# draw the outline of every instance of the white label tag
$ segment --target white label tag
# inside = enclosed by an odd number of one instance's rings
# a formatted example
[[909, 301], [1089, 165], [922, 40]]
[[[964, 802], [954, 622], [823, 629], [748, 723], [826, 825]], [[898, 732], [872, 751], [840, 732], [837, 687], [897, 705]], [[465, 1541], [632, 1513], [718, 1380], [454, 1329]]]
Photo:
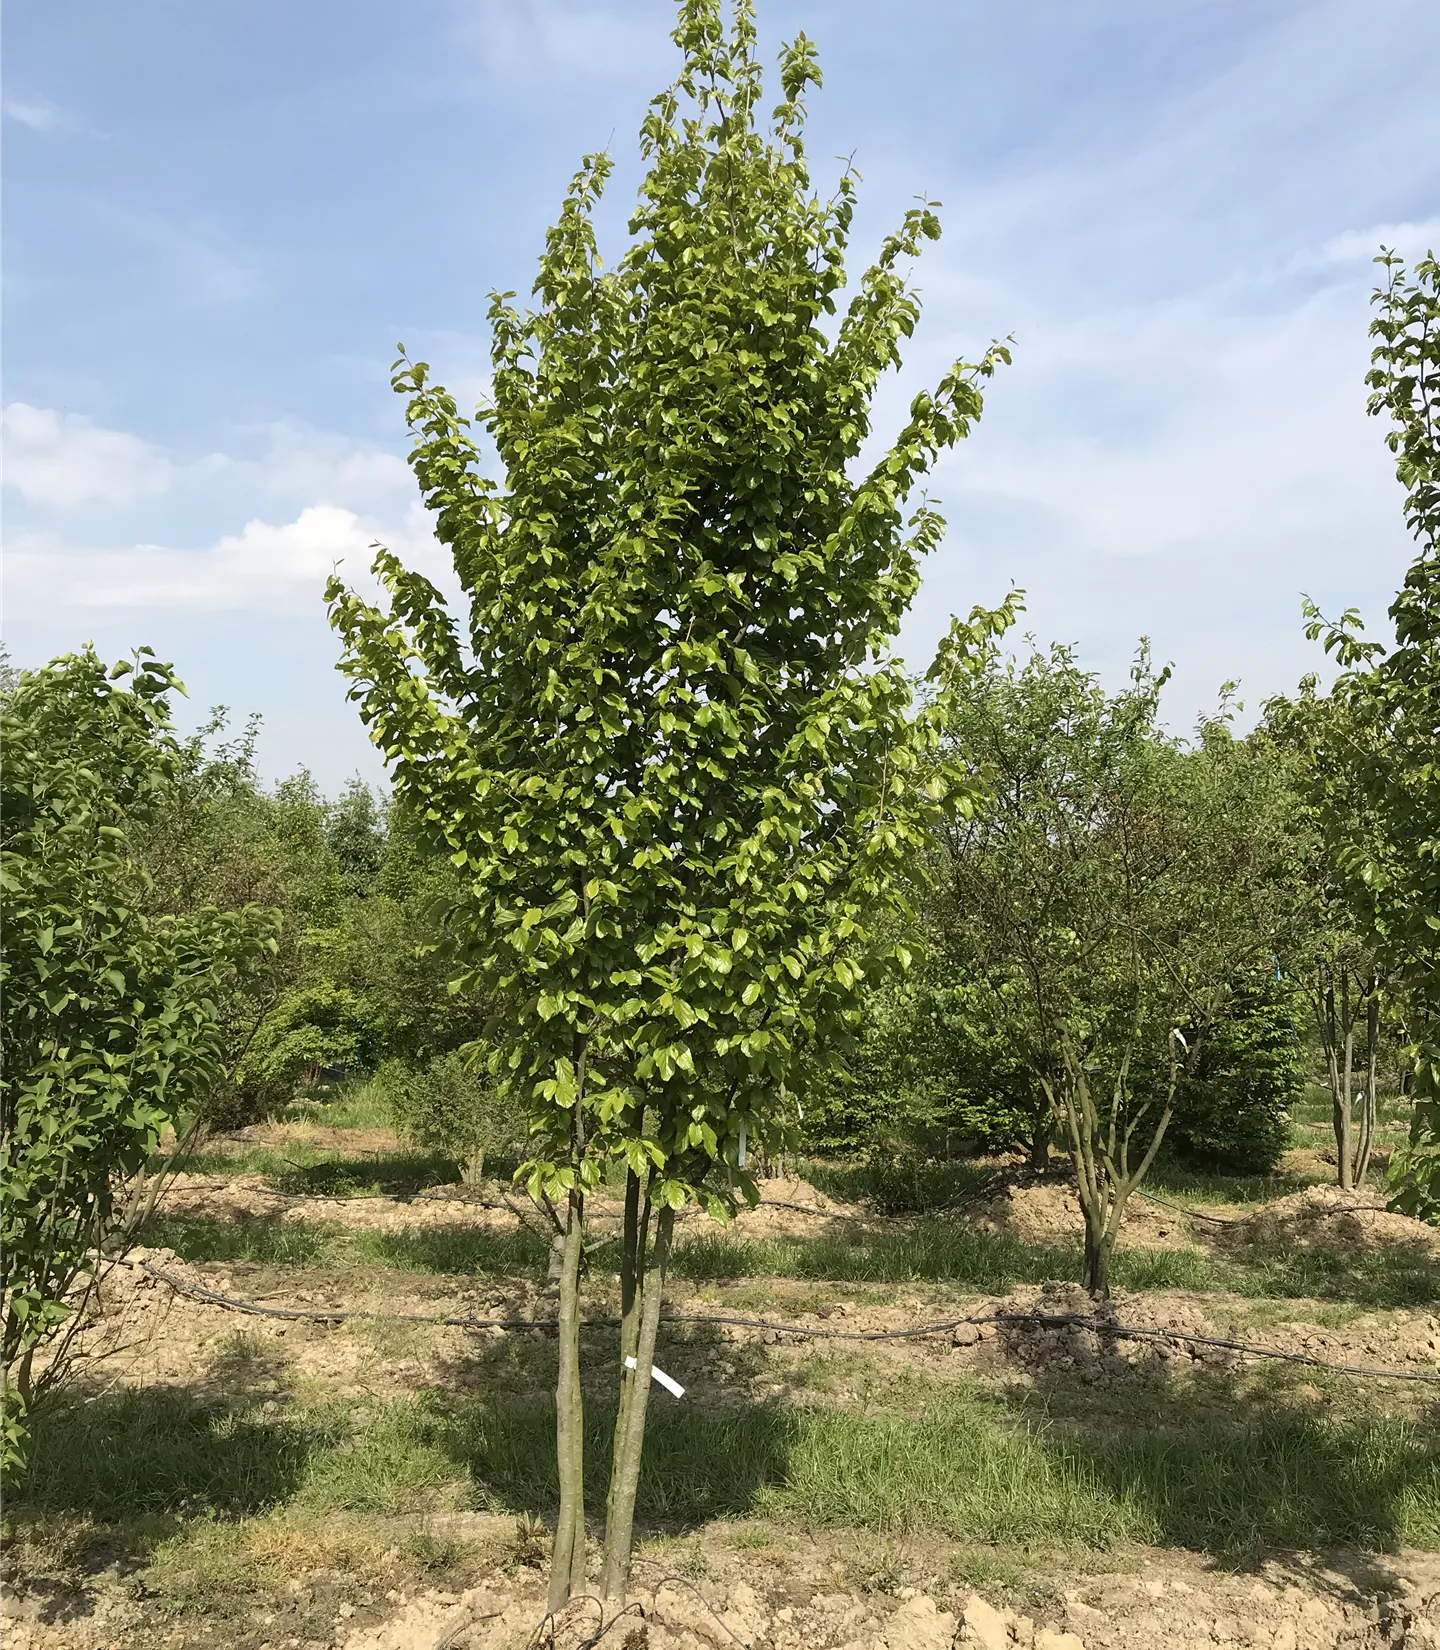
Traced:
[[[685, 1389], [682, 1385], [652, 1363], [651, 1373], [652, 1379], [669, 1391], [677, 1398], [683, 1397]], [[637, 1367], [637, 1360], [632, 1356], [627, 1356], [625, 1360], [625, 1367], [632, 1370]]]

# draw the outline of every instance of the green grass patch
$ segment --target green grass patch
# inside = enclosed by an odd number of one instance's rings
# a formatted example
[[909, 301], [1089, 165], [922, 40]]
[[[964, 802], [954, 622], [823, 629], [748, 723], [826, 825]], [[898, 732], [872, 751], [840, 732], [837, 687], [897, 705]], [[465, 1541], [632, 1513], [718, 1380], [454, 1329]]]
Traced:
[[[1134, 1424], [1090, 1431], [951, 1391], [911, 1415], [760, 1406], [724, 1414], [688, 1404], [656, 1405], [648, 1429], [637, 1511], [647, 1526], [672, 1532], [716, 1518], [760, 1517], [892, 1533], [931, 1531], [962, 1541], [1108, 1544], [1128, 1540], [1178, 1545], [1230, 1556], [1287, 1546], [1440, 1544], [1440, 1438], [1401, 1420], [1300, 1414], [1234, 1404], [1222, 1411], [1150, 1410]], [[298, 1512], [397, 1515], [466, 1502], [518, 1513], [554, 1507], [553, 1408], [543, 1397], [498, 1404], [437, 1394], [371, 1406], [336, 1405], [276, 1415], [240, 1413], [161, 1389], [105, 1397], [38, 1416], [30, 1467], [10, 1506], [16, 1516], [66, 1512], [112, 1522], [164, 1515], [197, 1526], [292, 1507]], [[244, 1560], [218, 1539], [182, 1544], [193, 1592], [233, 1589], [245, 1580]], [[587, 1492], [598, 1515], [603, 1504], [613, 1416], [592, 1404], [587, 1426]]]
[[356, 1233], [353, 1246], [360, 1259], [406, 1271], [447, 1274], [544, 1275], [550, 1254], [545, 1240], [526, 1227], [502, 1232], [445, 1225], [406, 1228], [398, 1231]]
[[192, 1262], [248, 1261], [276, 1265], [306, 1267], [330, 1263], [345, 1252], [344, 1236], [333, 1226], [314, 1222], [284, 1219], [278, 1214], [243, 1216], [227, 1220], [181, 1213], [161, 1213], [151, 1217], [140, 1234], [143, 1243], [171, 1249], [182, 1259]]
[[994, 1167], [965, 1160], [937, 1161], [916, 1153], [876, 1154], [861, 1159], [836, 1161], [812, 1160], [800, 1164], [802, 1176], [826, 1195], [843, 1202], [867, 1202], [883, 1213], [899, 1215], [931, 1213], [954, 1205], [979, 1192], [996, 1177]]
[[[949, 1398], [917, 1417], [764, 1407], [724, 1416], [658, 1408], [648, 1428], [638, 1507], [645, 1519], [671, 1525], [754, 1515], [893, 1532], [928, 1530], [971, 1541], [1075, 1542], [1103, 1546], [1126, 1539], [1183, 1546], [1229, 1555], [1288, 1545], [1354, 1544], [1382, 1548], [1440, 1542], [1440, 1444], [1428, 1431], [1397, 1421], [1342, 1422], [1291, 1416], [1246, 1416], [1083, 1439], [1011, 1419], [971, 1399]], [[451, 1448], [472, 1467], [477, 1493], [497, 1509], [552, 1505], [555, 1497], [550, 1406], [537, 1403], [495, 1411], [451, 1413]], [[600, 1506], [609, 1446], [604, 1419], [591, 1419], [586, 1493]]]
[[1257, 1297], [1314, 1299], [1383, 1308], [1429, 1307], [1440, 1301], [1440, 1263], [1418, 1245], [1395, 1246], [1376, 1251], [1340, 1252], [1320, 1248], [1309, 1250], [1251, 1242], [1237, 1253], [1230, 1287], [1239, 1294]]
[[[908, 1230], [856, 1235], [850, 1240], [793, 1238], [748, 1239], [717, 1231], [685, 1239], [676, 1249], [672, 1270], [695, 1281], [766, 1276], [837, 1282], [947, 1282], [989, 1293], [1019, 1284], [1081, 1279], [1082, 1257], [1079, 1246], [1028, 1244], [1007, 1235], [976, 1232], [954, 1223], [927, 1220]], [[1121, 1250], [1115, 1258], [1114, 1275], [1117, 1286], [1154, 1289], [1219, 1287], [1214, 1270], [1202, 1252], [1190, 1250]]]

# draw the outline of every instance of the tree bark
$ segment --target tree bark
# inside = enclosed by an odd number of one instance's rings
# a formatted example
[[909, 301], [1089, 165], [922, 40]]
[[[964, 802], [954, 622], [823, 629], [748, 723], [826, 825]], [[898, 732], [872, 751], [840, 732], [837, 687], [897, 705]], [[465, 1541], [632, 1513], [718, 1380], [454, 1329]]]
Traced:
[[606, 1509], [606, 1531], [614, 1524], [616, 1487], [621, 1477], [621, 1463], [628, 1431], [628, 1420], [636, 1389], [635, 1372], [627, 1368], [627, 1360], [636, 1355], [639, 1339], [641, 1309], [650, 1213], [650, 1190], [655, 1176], [652, 1168], [642, 1198], [640, 1177], [632, 1169], [627, 1172], [620, 1275], [621, 1313], [619, 1344], [619, 1381], [616, 1422]]
[[1377, 1097], [1379, 1026], [1380, 1004], [1378, 979], [1372, 976], [1367, 1006], [1366, 1045], [1366, 1084], [1354, 1176], [1355, 1186], [1363, 1188], [1372, 1156], [1377, 1119]]
[[1052, 1127], [1052, 1121], [1048, 1113], [1043, 1121], [1037, 1124], [1032, 1135], [1028, 1152], [1028, 1166], [1033, 1172], [1044, 1173], [1048, 1166]]
[[1089, 1295], [1096, 1300], [1108, 1299], [1110, 1294], [1110, 1264], [1113, 1247], [1114, 1230], [1097, 1232], [1088, 1218], [1085, 1227], [1085, 1243], [1083, 1285]]
[[667, 1204], [659, 1213], [654, 1247], [639, 1292], [638, 1330], [635, 1353], [636, 1368], [621, 1373], [630, 1382], [628, 1394], [622, 1380], [622, 1412], [618, 1424], [608, 1512], [602, 1575], [602, 1594], [606, 1610], [623, 1606], [628, 1588], [633, 1536], [634, 1507], [638, 1488], [652, 1366], [673, 1234], [674, 1212]]
[[1347, 971], [1341, 977], [1341, 1026], [1343, 1034], [1343, 1062], [1341, 1096], [1337, 1114], [1337, 1155], [1340, 1188], [1347, 1191], [1353, 1189], [1353, 1101], [1354, 1027], [1350, 1003], [1349, 977]]
[[569, 1195], [562, 1261], [557, 1322], [558, 1362], [556, 1393], [557, 1458], [559, 1481], [559, 1506], [549, 1585], [548, 1608], [552, 1611], [562, 1608], [584, 1583], [585, 1541], [583, 1478], [583, 1409], [579, 1361], [579, 1278], [583, 1244], [583, 1199], [577, 1187]]

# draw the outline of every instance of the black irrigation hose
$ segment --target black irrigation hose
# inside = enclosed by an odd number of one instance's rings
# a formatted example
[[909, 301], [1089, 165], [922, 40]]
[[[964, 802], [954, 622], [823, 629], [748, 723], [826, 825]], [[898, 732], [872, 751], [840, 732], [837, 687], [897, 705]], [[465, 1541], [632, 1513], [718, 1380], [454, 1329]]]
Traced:
[[[1265, 1211], [1257, 1210], [1254, 1214], [1238, 1217], [1218, 1217], [1184, 1206], [1151, 1193], [1137, 1191], [1136, 1195], [1144, 1200], [1177, 1212], [1193, 1220], [1226, 1227], [1246, 1226]], [[1308, 1209], [1303, 1212], [1308, 1218], [1324, 1218], [1358, 1212], [1390, 1212], [1384, 1204], [1359, 1204], [1355, 1205]]]
[[[1040, 1328], [1080, 1327], [1114, 1339], [1149, 1340], [1203, 1346], [1350, 1375], [1440, 1384], [1440, 1372], [1403, 1371], [1339, 1363], [1304, 1354], [1176, 1329], [1153, 1329], [1125, 1325], [1075, 1314], [991, 1313], [884, 1331], [846, 1331], [713, 1314], [666, 1314], [661, 1321], [671, 1324], [711, 1324], [790, 1334], [805, 1338], [865, 1342], [881, 1342], [946, 1334], [960, 1327], [990, 1324]], [[391, 1321], [452, 1327], [547, 1331], [556, 1328], [555, 1319], [479, 1318], [463, 1315], [434, 1316], [342, 1309], [278, 1308], [223, 1295], [141, 1261], [117, 1260], [113, 1263], [140, 1270], [191, 1299], [248, 1314], [285, 1320], [336, 1323], [351, 1321]], [[618, 1318], [585, 1319], [581, 1328], [617, 1327]]]

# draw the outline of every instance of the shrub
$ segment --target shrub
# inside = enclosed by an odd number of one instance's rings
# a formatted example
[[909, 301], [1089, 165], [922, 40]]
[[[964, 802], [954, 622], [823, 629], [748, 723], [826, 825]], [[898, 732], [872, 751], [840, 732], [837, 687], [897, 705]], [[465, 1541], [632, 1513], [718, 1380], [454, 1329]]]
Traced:
[[1292, 988], [1265, 972], [1257, 972], [1238, 988], [1229, 1008], [1217, 1018], [1198, 1053], [1194, 1069], [1179, 1085], [1170, 1139], [1178, 1156], [1199, 1166], [1241, 1173], [1266, 1173], [1274, 1168], [1291, 1141], [1288, 1111], [1303, 1088], [1302, 1053], [1296, 1030]]
[[416, 1144], [454, 1157], [462, 1166], [462, 1176], [468, 1184], [479, 1180], [487, 1156], [516, 1154], [526, 1138], [522, 1117], [514, 1101], [503, 1099], [461, 1050], [439, 1055], [422, 1068], [393, 1058], [381, 1064], [373, 1082], [388, 1106], [398, 1130]]

